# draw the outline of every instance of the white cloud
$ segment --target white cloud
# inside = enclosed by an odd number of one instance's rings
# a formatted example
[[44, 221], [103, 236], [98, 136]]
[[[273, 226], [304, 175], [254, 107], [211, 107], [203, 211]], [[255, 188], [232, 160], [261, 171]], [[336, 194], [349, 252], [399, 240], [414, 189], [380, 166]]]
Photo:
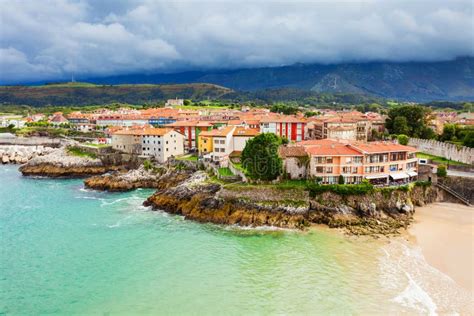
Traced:
[[45, 1], [16, 1], [0, 0], [0, 81], [5, 82], [43, 78], [68, 77], [72, 71], [77, 75], [90, 76], [137, 72], [167, 71], [175, 69], [246, 67], [318, 62], [324, 63], [378, 60], [398, 61], [417, 60], [445, 60], [464, 55], [474, 55], [473, 5], [470, 0], [456, 1], [393, 1], [389, 0], [371, 1], [231, 1], [183, 1], [179, 2], [143, 0], [128, 1], [112, 0], [94, 1], [55, 0]]

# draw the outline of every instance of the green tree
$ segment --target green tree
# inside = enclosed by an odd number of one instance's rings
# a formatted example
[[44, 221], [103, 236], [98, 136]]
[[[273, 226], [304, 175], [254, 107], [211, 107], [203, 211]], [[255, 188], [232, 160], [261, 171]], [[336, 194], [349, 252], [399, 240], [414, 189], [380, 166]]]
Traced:
[[[431, 119], [431, 110], [430, 108], [418, 105], [404, 105], [394, 107], [389, 110], [387, 119], [386, 120], [386, 127], [390, 133], [395, 134], [405, 134], [411, 137], [421, 137], [424, 133], [428, 133], [425, 129]], [[400, 117], [404, 117], [406, 120], [407, 130], [405, 130], [404, 120], [397, 118]], [[400, 128], [400, 122], [402, 125]]]
[[401, 134], [397, 136], [398, 143], [402, 145], [407, 145], [409, 140], [409, 137], [407, 135]]
[[441, 135], [440, 136], [440, 140], [443, 141], [449, 141], [453, 140], [453, 136], [454, 138], [456, 134], [456, 125], [454, 124], [445, 124], [443, 127], [443, 131]]
[[305, 112], [304, 116], [306, 117], [310, 117], [315, 116], [319, 114], [319, 112], [315, 111], [308, 111], [306, 112]]
[[405, 135], [409, 133], [409, 129], [408, 125], [407, 118], [403, 116], [397, 116], [394, 120], [393, 126], [392, 130], [394, 134], [401, 134]]
[[191, 100], [187, 99], [186, 98], [183, 102], [183, 103], [185, 106], [189, 106], [193, 104], [192, 103]]
[[276, 179], [282, 172], [282, 160], [278, 154], [278, 148], [282, 143], [282, 139], [271, 133], [263, 133], [248, 141], [242, 153], [242, 164], [251, 178], [261, 180], [268, 181]]
[[467, 131], [463, 139], [463, 145], [469, 147], [474, 148], [474, 131]]
[[420, 130], [419, 135], [419, 137], [423, 139], [435, 139], [437, 136], [434, 130], [431, 128], [427, 126], [425, 126]]
[[438, 164], [437, 171], [437, 176], [443, 178], [447, 176], [447, 170], [445, 165], [441, 164], [439, 166]]
[[288, 115], [296, 114], [298, 111], [298, 109], [296, 105], [294, 106], [286, 104], [279, 103], [275, 103], [270, 109], [270, 111], [276, 113], [282, 113]]
[[343, 175], [339, 175], [338, 180], [338, 184], [345, 184], [344, 178]]

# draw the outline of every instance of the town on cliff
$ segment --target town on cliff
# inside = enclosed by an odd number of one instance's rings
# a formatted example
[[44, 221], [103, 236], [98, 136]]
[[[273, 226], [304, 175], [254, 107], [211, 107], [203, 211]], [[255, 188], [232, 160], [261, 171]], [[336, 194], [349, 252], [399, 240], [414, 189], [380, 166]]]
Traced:
[[[398, 233], [410, 224], [415, 207], [441, 200], [448, 200], [471, 205], [473, 198], [472, 168], [474, 153], [472, 148], [407, 136], [411, 124], [418, 124], [388, 113], [325, 110], [284, 113], [260, 107], [222, 108], [186, 107], [187, 100], [171, 99], [164, 106], [143, 109], [123, 108], [85, 111], [55, 112], [48, 115], [39, 113], [23, 116], [1, 115], [0, 156], [2, 163], [21, 164], [19, 169], [25, 176], [68, 177], [85, 177], [85, 187], [96, 190], [123, 191], [139, 188], [150, 188], [158, 190], [143, 203], [153, 209], [181, 215], [188, 219], [219, 224], [251, 226], [272, 226], [303, 229], [314, 224], [325, 224], [331, 227], [340, 227], [353, 234], [389, 235]], [[448, 116], [430, 113], [430, 118], [420, 122], [434, 133], [444, 135], [445, 126], [455, 125], [459, 128], [472, 131], [473, 116]], [[428, 133], [421, 129], [419, 134]]]

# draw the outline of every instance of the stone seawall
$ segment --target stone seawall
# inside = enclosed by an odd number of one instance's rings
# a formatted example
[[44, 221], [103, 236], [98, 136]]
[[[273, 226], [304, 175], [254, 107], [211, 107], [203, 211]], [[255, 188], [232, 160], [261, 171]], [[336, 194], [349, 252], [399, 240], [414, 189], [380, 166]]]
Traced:
[[458, 147], [457, 145], [448, 143], [441, 142], [434, 140], [419, 139], [415, 138], [410, 138], [408, 144], [410, 146], [416, 147], [419, 151], [427, 153], [432, 155], [444, 157], [448, 159], [472, 165], [474, 162], [474, 148], [471, 148], [463, 146]]
[[46, 155], [52, 152], [54, 149], [50, 147], [46, 147], [41, 145], [37, 146], [32, 146], [10, 145], [0, 145], [0, 162], [3, 164], [23, 164], [36, 157]]
[[67, 144], [71, 143], [71, 141], [64, 139], [57, 138], [39, 137], [13, 137], [11, 138], [0, 138], [0, 145], [13, 146], [17, 145], [18, 146], [37, 146], [52, 147], [57, 148]]

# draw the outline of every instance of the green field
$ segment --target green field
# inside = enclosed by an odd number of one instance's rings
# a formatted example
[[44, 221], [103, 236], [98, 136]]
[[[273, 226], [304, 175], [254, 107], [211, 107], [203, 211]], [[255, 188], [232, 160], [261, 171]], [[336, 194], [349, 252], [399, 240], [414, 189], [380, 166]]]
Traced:
[[442, 164], [461, 165], [466, 165], [466, 164], [459, 162], [447, 159], [443, 157], [431, 155], [426, 153], [419, 152], [417, 155], [418, 158], [422, 158], [429, 159], [435, 163]]

